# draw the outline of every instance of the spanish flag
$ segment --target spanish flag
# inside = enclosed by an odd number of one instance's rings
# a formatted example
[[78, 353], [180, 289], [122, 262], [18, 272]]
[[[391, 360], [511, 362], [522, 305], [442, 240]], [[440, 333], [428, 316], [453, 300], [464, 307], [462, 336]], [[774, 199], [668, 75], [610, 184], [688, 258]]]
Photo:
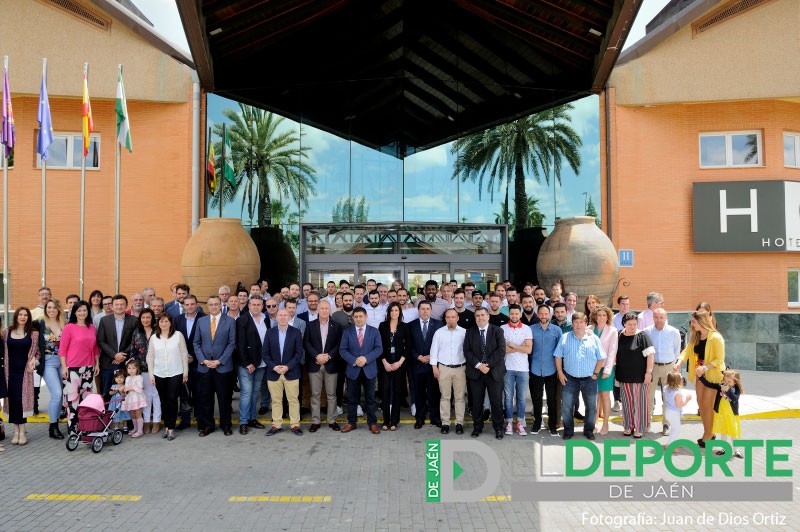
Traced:
[[215, 192], [217, 187], [216, 178], [216, 165], [214, 148], [211, 136], [211, 129], [209, 128], [209, 144], [207, 164], [207, 180], [209, 191], [212, 196]]
[[92, 115], [88, 89], [88, 63], [85, 63], [84, 70], [82, 101], [82, 121], [83, 145], [83, 155], [85, 158], [88, 154], [90, 143], [90, 134], [94, 131]]

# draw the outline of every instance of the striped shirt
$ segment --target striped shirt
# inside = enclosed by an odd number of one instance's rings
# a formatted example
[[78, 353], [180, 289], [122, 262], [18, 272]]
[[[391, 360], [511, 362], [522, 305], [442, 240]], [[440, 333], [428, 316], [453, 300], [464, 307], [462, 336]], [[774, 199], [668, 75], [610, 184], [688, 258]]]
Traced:
[[590, 376], [595, 373], [595, 368], [598, 361], [606, 359], [606, 355], [599, 338], [595, 335], [586, 333], [583, 339], [578, 339], [574, 332], [564, 333], [558, 344], [554, 353], [554, 357], [561, 358], [564, 372], [575, 378], [585, 378]]

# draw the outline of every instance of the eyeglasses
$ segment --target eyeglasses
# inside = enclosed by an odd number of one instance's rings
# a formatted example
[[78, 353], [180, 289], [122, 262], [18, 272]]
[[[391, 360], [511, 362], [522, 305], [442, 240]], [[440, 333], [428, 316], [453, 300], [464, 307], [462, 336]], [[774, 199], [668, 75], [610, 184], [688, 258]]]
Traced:
[[274, 308], [278, 306], [275, 304], [267, 304], [266, 307], [269, 308]]

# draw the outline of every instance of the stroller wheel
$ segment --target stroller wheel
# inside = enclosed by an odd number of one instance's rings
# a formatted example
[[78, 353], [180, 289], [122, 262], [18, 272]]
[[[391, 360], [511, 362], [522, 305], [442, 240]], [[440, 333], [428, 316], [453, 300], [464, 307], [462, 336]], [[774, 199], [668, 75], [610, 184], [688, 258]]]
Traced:
[[111, 440], [114, 445], [119, 445], [123, 440], [123, 432], [120, 430], [113, 430]]
[[66, 447], [68, 451], [73, 451], [78, 448], [80, 437], [77, 433], [71, 433], [66, 441]]
[[102, 437], [95, 437], [92, 442], [91, 447], [93, 452], [96, 453], [102, 452], [101, 451], [103, 447], [103, 441]]

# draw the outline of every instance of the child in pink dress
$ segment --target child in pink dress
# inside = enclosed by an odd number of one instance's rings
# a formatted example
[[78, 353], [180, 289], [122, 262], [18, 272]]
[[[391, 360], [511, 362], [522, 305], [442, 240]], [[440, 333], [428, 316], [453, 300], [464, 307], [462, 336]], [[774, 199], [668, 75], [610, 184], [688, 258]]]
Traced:
[[148, 404], [144, 392], [144, 383], [141, 374], [140, 364], [138, 360], [132, 359], [127, 362], [126, 366], [127, 374], [123, 390], [126, 394], [121, 409], [129, 412], [133, 420], [134, 430], [130, 435], [133, 439], [143, 436], [143, 426], [142, 409]]

